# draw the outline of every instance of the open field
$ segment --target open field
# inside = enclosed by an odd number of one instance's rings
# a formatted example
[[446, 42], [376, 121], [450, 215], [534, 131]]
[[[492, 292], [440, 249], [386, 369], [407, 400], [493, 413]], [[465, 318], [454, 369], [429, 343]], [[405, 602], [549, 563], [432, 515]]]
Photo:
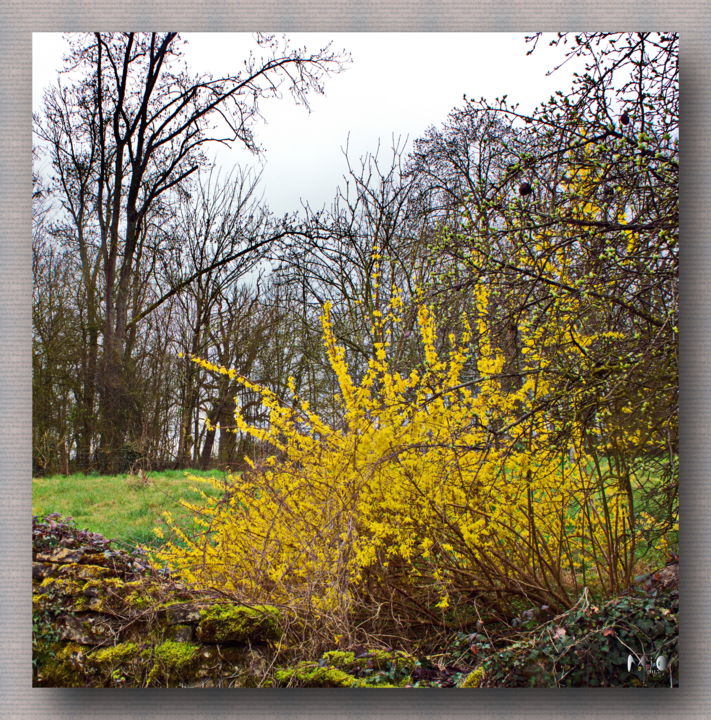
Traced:
[[[194, 489], [198, 483], [187, 475], [193, 475], [203, 478], [220, 478], [223, 474], [219, 471], [202, 471], [198, 470], [147, 472], [145, 483], [138, 477], [127, 474], [110, 476], [75, 474], [67, 476], [57, 475], [33, 479], [33, 515], [44, 515], [55, 512], [72, 517], [80, 528], [100, 533], [127, 546], [142, 544], [156, 546], [162, 542], [153, 534], [153, 528], [161, 524], [161, 514], [168, 510], [185, 530], [191, 527], [190, 515], [180, 504], [180, 500], [196, 501], [200, 494]], [[200, 483], [200, 488], [208, 494], [217, 496], [221, 492], [208, 483]]]

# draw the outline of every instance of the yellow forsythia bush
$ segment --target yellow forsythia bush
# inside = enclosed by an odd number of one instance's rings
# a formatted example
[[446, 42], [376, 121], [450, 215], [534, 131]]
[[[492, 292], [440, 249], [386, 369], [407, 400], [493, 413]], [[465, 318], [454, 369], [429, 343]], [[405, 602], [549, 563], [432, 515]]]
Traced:
[[[236, 409], [237, 429], [273, 446], [275, 453], [260, 466], [235, 478], [232, 491], [219, 501], [205, 496], [203, 506], [190, 506], [206, 531], [192, 539], [173, 526], [181, 541], [165, 545], [157, 555], [187, 581], [218, 589], [243, 601], [284, 605], [326, 620], [374, 618], [435, 622], [452, 617], [475, 598], [503, 611], [516, 596], [559, 607], [573, 603], [584, 585], [609, 589], [630, 559], [628, 496], [614, 487], [601, 487], [585, 469], [591, 465], [575, 427], [568, 431], [565, 449], [559, 448], [559, 429], [546, 412], [551, 393], [536, 350], [543, 337], [541, 328], [520, 327], [525, 359], [536, 367], [514, 391], [502, 389], [503, 355], [487, 341], [488, 290], [482, 285], [477, 292], [477, 319], [458, 337], [450, 336], [448, 353], [435, 350], [436, 325], [430, 308], [419, 306], [419, 328], [425, 363], [407, 376], [391, 370], [388, 360], [389, 329], [382, 314], [373, 318], [379, 341], [360, 383], [351, 378], [343, 350], [334, 339], [329, 305], [322, 314], [324, 344], [339, 385], [343, 420], [337, 425], [327, 423], [297, 398], [290, 405], [231, 370], [197, 360], [202, 366], [233, 377], [259, 394], [271, 417], [267, 427], [251, 427]], [[395, 297], [391, 319], [400, 304]]]

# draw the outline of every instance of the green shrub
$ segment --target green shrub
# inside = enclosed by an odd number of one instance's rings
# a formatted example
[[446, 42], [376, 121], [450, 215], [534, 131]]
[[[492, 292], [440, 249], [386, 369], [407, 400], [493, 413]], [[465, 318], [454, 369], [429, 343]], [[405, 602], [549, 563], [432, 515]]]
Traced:
[[[486, 640], [476, 643], [477, 655], [483, 656], [484, 686], [507, 687], [661, 687], [678, 685], [678, 593], [665, 593], [651, 597], [621, 596], [601, 606], [591, 605], [584, 597], [574, 608], [501, 648], [493, 648]], [[665, 659], [663, 671], [657, 668], [656, 660], [661, 657]]]

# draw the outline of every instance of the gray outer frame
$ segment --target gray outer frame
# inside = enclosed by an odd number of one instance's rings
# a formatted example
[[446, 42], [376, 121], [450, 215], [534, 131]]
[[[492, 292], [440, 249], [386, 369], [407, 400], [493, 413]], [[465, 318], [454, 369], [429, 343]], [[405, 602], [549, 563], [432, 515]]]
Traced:
[[[222, 3], [180, 3], [95, 0], [69, 3], [5, 0], [0, 11], [0, 127], [2, 131], [0, 170], [0, 336], [2, 344], [0, 467], [3, 489], [0, 528], [3, 591], [0, 597], [1, 660], [0, 685], [0, 717], [29, 718], [269, 718], [467, 718], [471, 717], [544, 718], [684, 717], [711, 718], [706, 650], [711, 643], [707, 619], [709, 572], [702, 563], [710, 535], [706, 516], [711, 486], [702, 473], [709, 465], [707, 428], [711, 428], [711, 406], [708, 386], [711, 344], [708, 334], [711, 251], [703, 246], [705, 229], [710, 227], [708, 142], [704, 137], [711, 115], [709, 24], [702, 3], [639, 2], [629, 7], [615, 0], [586, 4], [516, 2], [505, 7], [492, 0], [447, 2], [352, 3], [295, 0], [282, 7], [277, 2]], [[683, 202], [681, 290], [682, 456], [682, 559], [681, 688], [677, 690], [507, 690], [362, 692], [357, 690], [208, 690], [197, 695], [178, 690], [126, 690], [115, 692], [31, 688], [30, 608], [31, 424], [31, 172], [31, 32], [36, 31], [127, 29], [330, 31], [528, 31], [538, 29], [647, 29], [680, 31], [682, 42], [682, 190]]]

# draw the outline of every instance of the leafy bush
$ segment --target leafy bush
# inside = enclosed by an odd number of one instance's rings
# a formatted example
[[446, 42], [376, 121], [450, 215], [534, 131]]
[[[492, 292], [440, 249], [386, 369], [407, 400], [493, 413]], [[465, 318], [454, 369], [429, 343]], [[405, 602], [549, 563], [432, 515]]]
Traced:
[[[558, 610], [571, 607], [585, 587], [611, 594], [631, 582], [639, 533], [634, 516], [630, 474], [611, 480], [600, 472], [600, 460], [590, 454], [581, 423], [565, 419], [565, 443], [561, 442], [563, 420], [554, 412], [560, 399], [554, 392], [538, 347], [562, 341], [553, 332], [561, 317], [553, 315], [545, 327], [520, 321], [521, 343], [530, 368], [521, 370], [522, 383], [515, 387], [503, 383], [504, 356], [491, 342], [488, 325], [489, 297], [484, 285], [477, 290], [476, 334], [465, 317], [460, 336], [450, 335], [448, 354], [436, 351], [436, 326], [431, 310], [423, 303], [418, 310], [423, 362], [407, 376], [391, 368], [386, 355], [402, 302], [396, 294], [387, 317], [375, 311], [373, 356], [360, 383], [351, 377], [343, 348], [336, 343], [328, 304], [322, 318], [325, 348], [339, 384], [342, 422], [328, 423], [295, 396], [290, 404], [231, 370], [195, 358], [204, 367], [229, 376], [260, 395], [269, 413], [268, 426], [249, 426], [237, 408], [237, 431], [272, 445], [277, 453], [241, 477], [228, 495], [190, 506], [206, 532], [192, 539], [174, 528], [182, 544], [167, 544], [156, 556], [176, 569], [184, 579], [250, 601], [290, 606], [300, 615], [319, 620], [313, 627], [327, 639], [336, 631], [353, 640], [354, 627], [373, 632], [411, 634], [412, 628], [446, 628], [471, 624], [475, 603], [509, 617], [521, 601], [548, 604]], [[581, 330], [572, 349], [606, 341], [607, 332], [584, 336]]]
[[624, 595], [599, 606], [590, 603], [586, 595], [570, 610], [554, 619], [523, 634], [514, 642], [492, 644], [489, 638], [482, 634], [473, 634], [462, 638], [469, 646], [468, 661], [478, 663], [483, 677], [481, 685], [491, 687], [628, 687], [632, 686], [661, 687], [678, 684], [678, 593], [668, 592], [653, 596]]

